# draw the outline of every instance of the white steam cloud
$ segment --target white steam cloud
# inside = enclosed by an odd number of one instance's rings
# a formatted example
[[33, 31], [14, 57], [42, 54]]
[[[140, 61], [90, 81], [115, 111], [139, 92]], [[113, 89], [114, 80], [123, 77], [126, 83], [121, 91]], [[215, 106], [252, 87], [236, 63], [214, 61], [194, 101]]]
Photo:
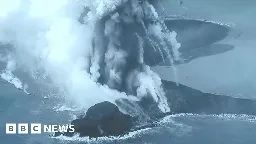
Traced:
[[173, 56], [168, 56], [170, 60], [177, 60], [179, 57], [178, 49], [180, 46], [176, 39], [176, 33], [168, 31], [162, 21], [155, 24], [146, 24], [145, 20], [153, 19], [157, 21], [158, 15], [153, 5], [147, 1], [131, 0], [0, 0], [0, 44], [12, 44], [12, 50], [17, 61], [8, 61], [6, 71], [0, 76], [9, 81], [16, 81], [17, 87], [22, 87], [22, 83], [12, 75], [11, 71], [14, 71], [16, 66], [22, 67], [29, 72], [37, 71], [46, 75], [50, 78], [52, 83], [66, 90], [67, 94], [67, 99], [86, 109], [98, 102], [107, 101], [113, 102], [119, 98], [128, 98], [136, 100], [149, 95], [158, 103], [159, 109], [165, 112], [170, 111], [164, 92], [161, 86], [161, 80], [143, 61], [143, 53], [145, 49], [143, 46], [144, 40], [141, 35], [135, 34], [138, 41], [138, 46], [133, 49], [137, 52], [136, 57], [135, 67], [129, 68], [134, 55], [129, 52], [122, 43], [123, 28], [122, 24], [137, 23], [143, 25], [149, 39], [149, 35], [155, 35], [160, 42], [160, 46], [169, 54], [168, 45], [173, 46]]

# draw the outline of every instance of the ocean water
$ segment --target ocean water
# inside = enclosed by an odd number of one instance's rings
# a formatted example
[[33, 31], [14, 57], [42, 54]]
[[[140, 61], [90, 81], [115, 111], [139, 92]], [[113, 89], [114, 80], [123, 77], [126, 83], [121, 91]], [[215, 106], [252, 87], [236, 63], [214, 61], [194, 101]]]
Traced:
[[[114, 143], [127, 144], [163, 144], [167, 143], [182, 144], [225, 144], [230, 143], [234, 144], [255, 143], [256, 123], [256, 117], [244, 115], [231, 115], [227, 114], [219, 115], [205, 115], [183, 114], [171, 115], [159, 120], [159, 126], [152, 128], [147, 128], [139, 131], [133, 132], [121, 137], [106, 137], [95, 139], [72, 137], [63, 137], [53, 138], [50, 134], [32, 135], [9, 135], [5, 134], [5, 123], [32, 123], [55, 124], [66, 124], [71, 122], [76, 115], [80, 114], [83, 110], [97, 102], [104, 100], [112, 101], [113, 97], [88, 96], [93, 94], [98, 95], [103, 93], [94, 93], [89, 89], [100, 90], [92, 86], [84, 90], [80, 87], [93, 83], [82, 83], [88, 78], [80, 76], [81, 74], [72, 63], [61, 63], [69, 51], [68, 47], [61, 45], [53, 37], [52, 42], [55, 47], [62, 46], [64, 49], [53, 49], [50, 61], [54, 64], [36, 63], [34, 57], [37, 51], [33, 51], [31, 55], [26, 55], [26, 51], [41, 49], [32, 44], [32, 48], [15, 49], [20, 57], [15, 57], [17, 65], [14, 69], [12, 78], [17, 77], [17, 81], [7, 81], [1, 78], [0, 81], [0, 144], [71, 144], [94, 143], [110, 144]], [[253, 31], [256, 27], [256, 21], [252, 18], [255, 12], [256, 2], [249, 0], [236, 0], [232, 1], [226, 0], [183, 0], [183, 6], [179, 6], [179, 1], [172, 0], [164, 2], [165, 15], [179, 15], [209, 20], [226, 24], [234, 24], [235, 26], [227, 37], [216, 44], [227, 44], [234, 45], [234, 48], [224, 52], [219, 52], [215, 53], [215, 48], [210, 51], [204, 51], [197, 57], [183, 64], [177, 65], [175, 72], [170, 66], [157, 66], [152, 69], [163, 79], [173, 81], [177, 81], [182, 84], [207, 92], [216, 93], [245, 98], [255, 99], [255, 92], [256, 88], [255, 79], [255, 75], [256, 65], [254, 65], [254, 59], [256, 36]], [[30, 47], [30, 44], [19, 42], [27, 40], [33, 41], [33, 31], [24, 25], [31, 22], [33, 27], [37, 26], [36, 18], [31, 21], [21, 17], [16, 19], [23, 29], [22, 31], [16, 30], [17, 34], [16, 45], [23, 47]], [[44, 78], [44, 74], [38, 69], [38, 77], [35, 79], [31, 78], [30, 67], [34, 68], [42, 64], [46, 70], [48, 68], [51, 78], [56, 77], [57, 84], [48, 83], [48, 79]], [[53, 29], [54, 36], [58, 37], [67, 34], [62, 30], [66, 28], [72, 32], [70, 33], [85, 36], [78, 32], [79, 29], [74, 30], [64, 26], [59, 29]], [[59, 91], [60, 86], [65, 78], [70, 79], [69, 91]], [[9, 63], [9, 71], [12, 67], [12, 59], [0, 63], [0, 70], [8, 70], [6, 67]], [[78, 47], [70, 58], [72, 62], [79, 53], [87, 53]], [[12, 0], [13, 4], [9, 4], [4, 0], [6, 10], [14, 8], [16, 2], [21, 2], [18, 0]], [[55, 3], [47, 2], [54, 6], [48, 10], [54, 13], [55, 8], [62, 5], [60, 0]], [[9, 54], [5, 46], [1, 45], [0, 50], [1, 54], [1, 58]], [[43, 10], [36, 14], [47, 16]], [[10, 24], [15, 16], [8, 18], [9, 25]], [[63, 73], [55, 73], [54, 70], [63, 70]], [[19, 58], [25, 59], [20, 63], [27, 63], [19, 65]], [[0, 25], [0, 33], [6, 32]], [[5, 41], [2, 37], [7, 35], [0, 34], [0, 40]], [[65, 73], [67, 69], [73, 71], [73, 73]], [[73, 96], [71, 97], [65, 96], [67, 92]], [[9, 26], [14, 28], [18, 24], [13, 24]], [[38, 1], [38, 5], [34, 7], [39, 6], [44, 4]], [[18, 89], [20, 80], [22, 89]], [[23, 34], [30, 31], [31, 35]], [[2, 19], [0, 19], [0, 24], [4, 24]], [[88, 43], [84, 42], [76, 46], [82, 45]], [[76, 103], [81, 100], [83, 103]], [[200, 35], [196, 35], [200, 40]], [[65, 39], [68, 43], [70, 39]], [[82, 104], [82, 110], [79, 108]], [[24, 12], [23, 8], [20, 12]], [[24, 50], [24, 54], [20, 53]], [[73, 6], [71, 2], [70, 7]], [[7, 6], [14, 5], [14, 7]], [[46, 17], [50, 19], [53, 17]]]

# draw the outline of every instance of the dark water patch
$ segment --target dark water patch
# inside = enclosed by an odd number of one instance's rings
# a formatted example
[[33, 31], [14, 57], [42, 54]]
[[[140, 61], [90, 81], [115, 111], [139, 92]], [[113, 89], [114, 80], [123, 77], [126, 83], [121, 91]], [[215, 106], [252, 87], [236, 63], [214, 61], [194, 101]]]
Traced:
[[17, 98], [16, 96], [22, 93], [18, 90], [12, 85], [5, 81], [1, 78], [0, 79], [0, 114], [5, 112], [16, 100]]
[[12, 104], [15, 100], [15, 98], [11, 98], [5, 97], [0, 96], [0, 114], [5, 112]]

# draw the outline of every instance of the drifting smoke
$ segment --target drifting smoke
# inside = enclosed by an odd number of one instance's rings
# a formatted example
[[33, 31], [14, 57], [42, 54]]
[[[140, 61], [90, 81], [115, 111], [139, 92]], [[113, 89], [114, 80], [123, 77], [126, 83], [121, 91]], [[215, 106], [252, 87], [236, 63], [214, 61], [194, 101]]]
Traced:
[[[164, 92], [161, 86], [161, 80], [158, 75], [151, 70], [144, 62], [144, 51], [148, 49], [144, 45], [145, 41], [149, 41], [156, 51], [164, 52], [171, 61], [179, 59], [178, 49], [180, 46], [176, 39], [176, 33], [168, 30], [163, 21], [160, 21], [156, 8], [161, 1], [133, 0], [0, 0], [0, 42], [3, 44], [12, 44], [12, 50], [15, 56], [16, 62], [15, 66], [9, 60], [6, 71], [12, 72], [16, 66], [21, 67], [25, 69], [32, 74], [36, 72], [48, 77], [53, 84], [66, 91], [68, 100], [74, 102], [85, 109], [96, 103], [104, 101], [114, 102], [119, 98], [126, 98], [136, 100], [146, 96], [151, 96], [158, 105], [160, 110], [166, 112], [170, 111]], [[141, 28], [139, 31], [135, 29], [130, 30], [128, 25], [133, 24]], [[172, 51], [168, 50], [172, 46]], [[163, 53], [162, 58], [166, 58]], [[15, 77], [10, 73], [11, 77]]]

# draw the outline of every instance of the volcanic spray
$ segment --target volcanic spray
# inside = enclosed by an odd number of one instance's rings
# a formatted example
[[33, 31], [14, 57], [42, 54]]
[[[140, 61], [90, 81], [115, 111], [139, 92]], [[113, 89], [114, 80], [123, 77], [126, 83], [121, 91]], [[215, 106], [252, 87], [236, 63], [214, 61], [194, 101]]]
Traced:
[[[16, 78], [13, 74], [16, 68], [21, 68], [32, 76], [36, 80], [43, 79], [44, 83], [48, 83], [57, 87], [60, 93], [65, 95], [65, 99], [86, 110], [91, 106], [102, 101], [107, 101], [115, 103], [115, 100], [122, 98], [137, 101], [144, 97], [149, 96], [157, 103], [159, 109], [164, 113], [170, 111], [162, 86], [161, 80], [157, 74], [151, 70], [149, 61], [153, 59], [152, 57], [144, 57], [144, 51], [151, 51], [160, 53], [163, 60], [168, 60], [172, 63], [180, 58], [178, 50], [180, 45], [176, 40], [176, 33], [168, 30], [163, 21], [159, 17], [158, 13], [162, 10], [161, 1], [138, 0], [50, 0], [2, 0], [0, 4], [2, 8], [0, 11], [0, 41], [2, 45], [9, 52], [7, 57], [2, 56], [1, 60], [7, 62], [8, 64], [2, 75], [8, 74], [10, 80]], [[11, 83], [19, 82], [19, 88], [23, 88], [21, 82], [16, 80]]]

